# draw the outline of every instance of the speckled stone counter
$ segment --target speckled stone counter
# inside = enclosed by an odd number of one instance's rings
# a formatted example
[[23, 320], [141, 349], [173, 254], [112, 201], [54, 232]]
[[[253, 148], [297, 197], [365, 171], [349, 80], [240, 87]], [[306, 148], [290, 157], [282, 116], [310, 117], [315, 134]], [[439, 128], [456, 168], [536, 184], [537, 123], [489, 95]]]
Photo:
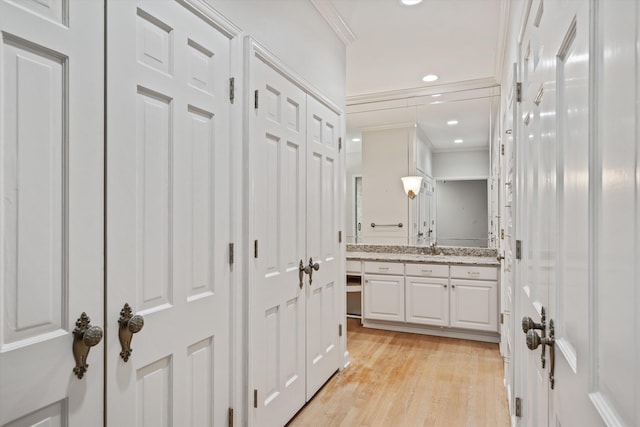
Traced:
[[390, 262], [427, 263], [436, 264], [454, 264], [476, 265], [499, 266], [500, 262], [497, 259], [497, 250], [485, 248], [436, 247], [436, 251], [437, 255], [429, 255], [430, 247], [405, 246], [399, 245], [359, 245], [347, 245], [346, 259], [351, 260]]

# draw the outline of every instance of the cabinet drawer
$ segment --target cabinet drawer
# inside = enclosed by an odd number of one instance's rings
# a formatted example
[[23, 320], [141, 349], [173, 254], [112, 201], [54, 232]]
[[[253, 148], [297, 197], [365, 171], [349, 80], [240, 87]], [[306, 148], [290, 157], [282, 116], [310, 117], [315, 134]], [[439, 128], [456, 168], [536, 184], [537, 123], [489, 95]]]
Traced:
[[361, 274], [362, 272], [362, 262], [360, 261], [348, 260], [346, 262], [346, 273], [349, 274]]
[[406, 264], [405, 270], [407, 276], [428, 277], [438, 277], [449, 278], [449, 265], [427, 264]]
[[479, 266], [451, 266], [451, 278], [473, 279], [476, 280], [497, 280], [497, 267]]
[[404, 264], [400, 263], [371, 262], [364, 262], [364, 269], [365, 273], [385, 274], [394, 275], [404, 275]]

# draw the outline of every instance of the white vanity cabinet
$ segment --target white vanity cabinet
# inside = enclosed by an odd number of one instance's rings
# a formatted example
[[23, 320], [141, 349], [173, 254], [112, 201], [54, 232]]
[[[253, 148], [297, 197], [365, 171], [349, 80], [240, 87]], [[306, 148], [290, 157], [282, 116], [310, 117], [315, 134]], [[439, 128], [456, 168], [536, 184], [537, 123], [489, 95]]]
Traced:
[[450, 293], [450, 327], [478, 330], [490, 332], [498, 332], [498, 294], [497, 271], [496, 267], [472, 266], [451, 266]]
[[[362, 270], [362, 322], [365, 327], [474, 340], [489, 342], [499, 342], [499, 294], [498, 267], [490, 262], [478, 262], [463, 264], [460, 256], [450, 261], [443, 257], [431, 263], [403, 259], [396, 255], [394, 261], [364, 260], [358, 265]], [[356, 263], [348, 269], [348, 274], [357, 274]]]
[[404, 264], [400, 263], [372, 262], [364, 262], [364, 319], [383, 320], [401, 322], [405, 322], [405, 291]]
[[449, 265], [415, 264], [406, 264], [405, 271], [405, 296], [406, 322], [426, 325], [441, 326], [449, 326]]

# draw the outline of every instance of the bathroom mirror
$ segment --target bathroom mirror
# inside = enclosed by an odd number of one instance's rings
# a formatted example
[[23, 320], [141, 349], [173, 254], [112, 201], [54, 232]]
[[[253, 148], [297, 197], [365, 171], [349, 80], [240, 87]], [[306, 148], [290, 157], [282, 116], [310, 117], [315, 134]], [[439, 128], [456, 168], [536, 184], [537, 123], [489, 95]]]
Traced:
[[[348, 243], [426, 245], [494, 247], [496, 235], [492, 221], [497, 215], [497, 185], [493, 185], [491, 143], [495, 131], [499, 99], [499, 86], [490, 84], [483, 87], [443, 90], [438, 92], [434, 89], [417, 95], [392, 97], [388, 95], [383, 100], [365, 96], [349, 98], [347, 107], [346, 160], [347, 188], [346, 233]], [[423, 175], [423, 188], [415, 199], [409, 199], [402, 190], [401, 175]]]

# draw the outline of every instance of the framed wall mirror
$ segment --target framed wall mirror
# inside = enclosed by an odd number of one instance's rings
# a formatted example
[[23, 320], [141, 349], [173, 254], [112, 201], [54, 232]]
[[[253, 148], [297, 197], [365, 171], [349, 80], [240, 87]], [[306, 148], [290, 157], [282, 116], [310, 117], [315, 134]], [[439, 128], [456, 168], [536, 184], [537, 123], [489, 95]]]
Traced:
[[[497, 188], [492, 172], [495, 153], [491, 153], [491, 142], [495, 135], [499, 105], [499, 86], [488, 84], [481, 87], [465, 88], [449, 88], [441, 91], [408, 96], [361, 97], [349, 99], [347, 107], [347, 125], [346, 158], [347, 185], [346, 234], [348, 243], [425, 245], [491, 247], [496, 246]], [[407, 175], [423, 176], [422, 188], [414, 199], [409, 199], [404, 192], [400, 178]]]

